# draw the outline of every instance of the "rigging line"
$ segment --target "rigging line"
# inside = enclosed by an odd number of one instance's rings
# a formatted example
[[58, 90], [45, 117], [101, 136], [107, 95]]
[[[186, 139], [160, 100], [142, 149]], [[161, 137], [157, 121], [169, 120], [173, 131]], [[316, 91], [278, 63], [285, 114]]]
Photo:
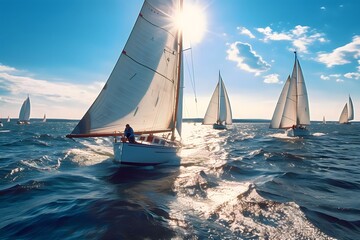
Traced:
[[122, 55], [125, 55], [126, 56], [133, 61], [141, 66], [143, 66], [143, 67], [148, 69], [156, 73], [164, 78], [169, 81], [173, 83], [176, 82], [172, 79], [170, 79], [166, 76], [152, 68], [140, 62], [129, 56], [126, 52], [127, 51], [123, 51]]
[[190, 79], [190, 80], [192, 87], [195, 98], [196, 111], [196, 115], [198, 115], [197, 100], [196, 88], [195, 83], [194, 67], [192, 53], [192, 48], [190, 45], [190, 47], [182, 51], [185, 51], [190, 50], [191, 52], [191, 67], [192, 74], [190, 71], [189, 63], [187, 58], [184, 60], [186, 60], [187, 68]]
[[[198, 116], [198, 112], [197, 99], [196, 90], [195, 79], [194, 64], [193, 57], [192, 46], [191, 48], [191, 61], [192, 65], [193, 79], [193, 89], [195, 97], [196, 112], [196, 116]], [[190, 41], [190, 45], [191, 47], [191, 43]]]

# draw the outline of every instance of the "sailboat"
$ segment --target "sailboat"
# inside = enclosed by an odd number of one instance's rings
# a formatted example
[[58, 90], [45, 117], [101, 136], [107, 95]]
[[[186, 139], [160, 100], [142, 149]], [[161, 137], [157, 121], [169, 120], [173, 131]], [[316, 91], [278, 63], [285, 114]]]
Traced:
[[232, 112], [227, 92], [223, 81], [219, 70], [219, 78], [218, 83], [214, 91], [212, 96], [204, 118], [203, 120], [203, 124], [213, 124], [213, 129], [226, 129], [226, 125], [232, 125]]
[[46, 122], [47, 118], [46, 120], [46, 114], [44, 114], [42, 122]]
[[25, 101], [24, 101], [20, 110], [19, 117], [18, 121], [16, 122], [19, 124], [30, 124], [30, 100], [29, 96], [28, 96]]
[[7, 122], [10, 122], [10, 117], [8, 115]]
[[310, 116], [307, 92], [303, 75], [297, 55], [295, 51], [295, 61], [291, 77], [289, 75], [286, 81], [281, 93], [277, 104], [270, 124], [270, 128], [281, 129], [286, 129], [287, 135], [290, 136], [305, 136], [310, 134], [306, 126], [310, 125]]
[[325, 116], [323, 116], [323, 120], [322, 123], [325, 124], [326, 124]]
[[339, 119], [339, 123], [342, 124], [349, 124], [351, 119], [352, 121], [354, 118], [354, 116], [353, 103], [351, 98], [349, 94], [349, 105], [346, 103], [342, 111]]
[[[71, 133], [67, 137], [72, 138], [95, 137], [115, 137], [113, 147], [115, 162], [119, 162], [124, 165], [139, 166], [172, 165], [180, 165], [180, 160], [178, 153], [181, 147], [182, 107], [183, 94], [182, 33], [179, 27], [174, 24], [175, 17], [182, 11], [182, 0], [171, 1], [153, 0], [145, 0], [127, 42], [113, 70], [99, 95]], [[136, 143], [129, 143], [121, 130], [125, 128], [127, 123], [134, 129]]]

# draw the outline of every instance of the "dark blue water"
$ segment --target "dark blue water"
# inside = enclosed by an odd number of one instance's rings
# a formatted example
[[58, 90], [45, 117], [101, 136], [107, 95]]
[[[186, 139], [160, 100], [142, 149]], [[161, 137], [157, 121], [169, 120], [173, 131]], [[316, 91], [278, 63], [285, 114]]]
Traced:
[[5, 123], [0, 130], [0, 239], [333, 239], [360, 239], [360, 124], [340, 125], [333, 123], [311, 125], [312, 136], [304, 139], [286, 137], [282, 132], [268, 129], [268, 123], [250, 122], [235, 123], [228, 131], [217, 131], [208, 126], [188, 122], [184, 124], [183, 140], [184, 146], [181, 153], [181, 166], [146, 169], [123, 168], [112, 161], [112, 139], [87, 139], [74, 141], [64, 137], [76, 126], [77, 121], [49, 120], [45, 123], [34, 120], [31, 125], [19, 126], [15, 122]]

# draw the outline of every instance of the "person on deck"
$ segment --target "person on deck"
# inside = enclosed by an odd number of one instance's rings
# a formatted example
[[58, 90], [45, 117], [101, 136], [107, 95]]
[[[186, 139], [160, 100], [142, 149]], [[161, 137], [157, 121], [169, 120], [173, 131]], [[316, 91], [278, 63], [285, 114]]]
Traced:
[[126, 127], [124, 131], [124, 134], [127, 138], [130, 144], [131, 143], [136, 143], [135, 141], [135, 137], [133, 129], [131, 128], [129, 124], [126, 124]]

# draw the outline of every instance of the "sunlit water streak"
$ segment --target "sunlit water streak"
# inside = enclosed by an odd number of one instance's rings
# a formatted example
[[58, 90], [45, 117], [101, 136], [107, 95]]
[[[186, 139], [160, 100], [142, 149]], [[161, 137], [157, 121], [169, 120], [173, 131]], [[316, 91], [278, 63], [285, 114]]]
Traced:
[[180, 167], [162, 167], [138, 169], [121, 167], [112, 161], [112, 139], [86, 139], [73, 141], [64, 137], [78, 123], [75, 121], [49, 120], [45, 123], [33, 121], [30, 126], [19, 126], [14, 123], [5, 123], [0, 132], [0, 235], [2, 239], [84, 239], [264, 239], [360, 239], [360, 191], [359, 136], [360, 124], [342, 125], [334, 124], [311, 124], [312, 135], [304, 139], [288, 137], [282, 132], [268, 129], [268, 123], [250, 122], [236, 123], [224, 131], [214, 130], [209, 126], [191, 122], [185, 123], [183, 127], [183, 144]]

